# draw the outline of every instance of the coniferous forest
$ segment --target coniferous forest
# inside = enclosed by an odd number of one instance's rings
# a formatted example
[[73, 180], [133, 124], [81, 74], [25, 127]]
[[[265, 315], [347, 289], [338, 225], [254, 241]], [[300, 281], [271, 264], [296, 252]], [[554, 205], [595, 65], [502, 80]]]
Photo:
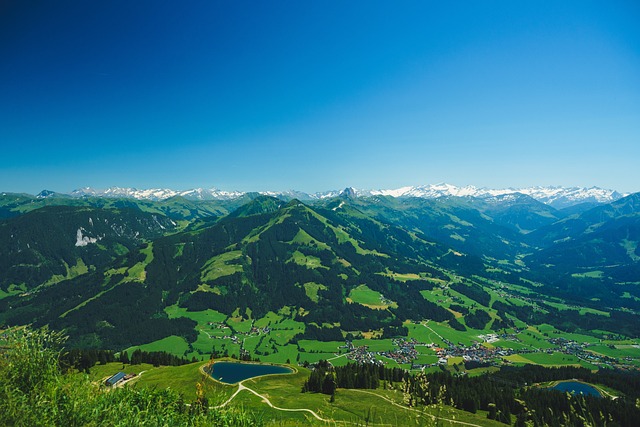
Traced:
[[[531, 365], [520, 367], [503, 367], [497, 372], [474, 377], [452, 375], [449, 371], [411, 374], [401, 369], [385, 367], [381, 365], [350, 363], [344, 366], [333, 366], [323, 359], [315, 365], [301, 392], [315, 392], [331, 395], [333, 399], [339, 398], [339, 388], [352, 389], [376, 389], [380, 387], [399, 389], [404, 393], [404, 403], [410, 407], [446, 404], [474, 414], [479, 410], [488, 411], [487, 417], [509, 425], [523, 426], [608, 425], [631, 426], [640, 416], [640, 409], [637, 405], [637, 400], [640, 396], [640, 373], [631, 374], [613, 371], [599, 371], [595, 373], [585, 369], [571, 367], [547, 368]], [[574, 395], [540, 387], [531, 387], [527, 385], [567, 379], [579, 379], [583, 381], [605, 385], [625, 392], [625, 397], [613, 399], [592, 396]]]

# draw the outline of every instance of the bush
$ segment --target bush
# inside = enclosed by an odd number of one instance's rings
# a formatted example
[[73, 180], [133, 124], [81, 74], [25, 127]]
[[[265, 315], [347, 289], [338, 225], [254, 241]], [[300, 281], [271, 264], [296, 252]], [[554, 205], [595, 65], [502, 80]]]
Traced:
[[59, 367], [59, 357], [66, 338], [61, 334], [44, 328], [37, 330], [24, 327], [7, 330], [0, 337], [0, 425], [25, 426], [195, 426], [252, 426], [262, 424], [248, 413], [232, 409], [210, 408], [200, 404], [187, 405], [181, 395], [172, 390], [123, 387], [106, 391], [99, 385], [91, 383], [85, 374], [73, 373], [63, 374]]

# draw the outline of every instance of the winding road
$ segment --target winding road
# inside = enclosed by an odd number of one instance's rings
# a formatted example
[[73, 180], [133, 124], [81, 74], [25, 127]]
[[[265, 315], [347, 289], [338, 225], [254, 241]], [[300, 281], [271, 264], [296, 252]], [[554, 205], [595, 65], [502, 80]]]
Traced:
[[[290, 412], [306, 412], [310, 414], [315, 418], [321, 421], [326, 422], [333, 422], [333, 420], [321, 418], [317, 413], [310, 409], [305, 408], [297, 409], [281, 408], [276, 406], [272, 404], [268, 398], [258, 393], [254, 390], [248, 387], [243, 384], [244, 381], [240, 381], [238, 384], [238, 389], [223, 403], [212, 408], [220, 408], [224, 407], [230, 403], [241, 391], [246, 390], [251, 393], [252, 393], [258, 397], [271, 408], [281, 411]], [[208, 378], [212, 378], [206, 373], [204, 369], [206, 365], [200, 366], [200, 372]]]
[[[290, 412], [304, 412], [309, 414], [321, 422], [336, 424], [350, 424], [361, 425], [361, 422], [354, 422], [330, 419], [323, 418], [314, 411], [307, 408], [301, 408], [295, 409], [278, 407], [271, 403], [268, 398], [243, 384], [244, 380], [238, 383], [238, 389], [223, 403], [211, 408], [222, 408], [230, 404], [239, 393], [244, 390], [253, 394], [258, 397], [271, 408], [279, 411]], [[474, 427], [483, 427], [480, 425], [437, 416], [426, 413], [418, 409], [408, 407], [401, 405], [386, 397], [370, 391], [354, 389], [349, 389], [349, 391], [372, 395], [384, 400], [396, 407], [406, 410], [418, 413], [422, 415], [427, 416], [434, 420], [439, 420], [448, 422], [453, 424], [457, 424]], [[369, 423], [369, 425], [377, 425], [384, 426], [392, 424], [377, 424]], [[203, 374], [205, 373], [203, 365], [200, 369]]]
[[376, 393], [364, 390], [356, 389], [350, 389], [350, 391], [356, 392], [363, 393], [375, 396], [388, 402], [395, 406], [400, 408], [406, 410], [417, 412], [422, 415], [430, 417], [434, 420], [439, 420], [462, 425], [477, 427], [483, 427], [479, 425], [442, 417], [441, 417], [426, 413], [418, 409], [412, 408], [405, 406], [401, 405], [386, 397]]
[[219, 405], [214, 408], [220, 408], [225, 406], [231, 402], [235, 398], [237, 394], [243, 390], [247, 390], [248, 392], [252, 393], [258, 397], [270, 407], [277, 410], [281, 411], [290, 412], [306, 412], [311, 414], [315, 418], [321, 421], [326, 422], [332, 422], [335, 420], [325, 419], [320, 417], [317, 413], [310, 409], [304, 408], [299, 409], [281, 408], [276, 406], [271, 403], [269, 399], [262, 395], [258, 393], [254, 390], [245, 386], [242, 381], [238, 383], [238, 388], [230, 398], [226, 401], [220, 405]]

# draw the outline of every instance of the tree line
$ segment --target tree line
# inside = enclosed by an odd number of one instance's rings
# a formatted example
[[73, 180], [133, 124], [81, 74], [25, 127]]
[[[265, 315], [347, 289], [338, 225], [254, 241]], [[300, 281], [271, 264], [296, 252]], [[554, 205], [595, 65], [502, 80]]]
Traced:
[[[324, 360], [317, 363], [303, 387], [302, 392], [317, 392], [331, 395], [334, 400], [337, 388], [376, 389], [381, 387], [399, 390], [403, 393], [403, 400], [407, 407], [444, 404], [475, 414], [479, 410], [487, 411], [487, 417], [506, 424], [544, 426], [579, 425], [633, 425], [640, 418], [640, 409], [635, 405], [640, 393], [640, 374], [609, 370], [593, 373], [583, 368], [566, 367], [551, 368], [529, 365], [522, 367], [503, 367], [500, 371], [479, 376], [453, 375], [447, 371], [411, 374], [399, 368], [388, 368], [380, 365], [351, 363], [336, 368]], [[616, 399], [568, 394], [547, 388], [530, 386], [534, 383], [578, 378], [584, 381], [607, 385], [622, 391], [625, 395]]]
[[409, 374], [407, 371], [400, 368], [388, 368], [381, 365], [372, 364], [352, 363], [342, 366], [334, 366], [326, 360], [319, 360], [315, 365], [302, 389], [303, 392], [318, 392], [326, 394], [333, 394], [336, 388], [359, 389], [376, 389], [380, 386], [381, 382], [386, 382], [390, 383], [403, 381]]
[[61, 352], [57, 362], [64, 373], [72, 369], [88, 373], [90, 368], [98, 364], [103, 365], [107, 363], [118, 362], [131, 365], [146, 363], [156, 366], [178, 366], [198, 361], [194, 357], [191, 360], [162, 351], [158, 351], [148, 352], [137, 349], [129, 356], [127, 351], [122, 351], [116, 356], [115, 352], [111, 350], [83, 349], [72, 349], [65, 352]]

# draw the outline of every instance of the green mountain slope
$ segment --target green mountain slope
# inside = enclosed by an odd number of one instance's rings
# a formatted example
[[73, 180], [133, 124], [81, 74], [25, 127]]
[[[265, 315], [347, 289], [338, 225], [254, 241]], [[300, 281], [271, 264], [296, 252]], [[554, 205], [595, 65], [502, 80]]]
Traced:
[[550, 247], [552, 244], [579, 238], [583, 235], [592, 233], [608, 222], [615, 219], [627, 216], [635, 216], [640, 214], [640, 193], [635, 193], [610, 204], [598, 206], [576, 215], [572, 215], [554, 223], [540, 228], [530, 233], [527, 237], [527, 241], [532, 245], [543, 247]]
[[[180, 232], [166, 225], [168, 218], [134, 209], [119, 211], [81, 207], [46, 207], [2, 222], [2, 227], [12, 224], [28, 231], [30, 248], [18, 247], [7, 255], [13, 257], [2, 266], [3, 278], [10, 277], [0, 300], [0, 324], [37, 324], [67, 330], [75, 346], [123, 349], [173, 336], [192, 352], [211, 352], [211, 333], [202, 329], [224, 320], [227, 328], [250, 328], [257, 320], [277, 318], [286, 325], [282, 337], [266, 348], [254, 342], [255, 350], [267, 354], [305, 339], [342, 341], [347, 336], [395, 336], [409, 325], [433, 319], [456, 333], [472, 327], [475, 338], [483, 331], [533, 324], [550, 324], [567, 331], [599, 329], [638, 336], [637, 247], [639, 226], [633, 198], [581, 214], [574, 236], [540, 249], [533, 246], [541, 230], [562, 230], [576, 218], [559, 219], [563, 215], [524, 196], [491, 200], [448, 198], [433, 200], [383, 197], [357, 198], [347, 195], [306, 205], [295, 199], [288, 201], [254, 194], [227, 216], [197, 219]], [[47, 283], [27, 293], [17, 278], [34, 276], [33, 285]], [[107, 236], [107, 216], [110, 231], [117, 222], [126, 231], [117, 236]], [[575, 301], [593, 308], [586, 314], [565, 304]], [[11, 248], [11, 228], [0, 229], [7, 248]], [[60, 265], [44, 264], [39, 259], [58, 260]], [[31, 254], [30, 262], [21, 261], [25, 254]], [[153, 228], [154, 220], [166, 226]], [[175, 206], [186, 206], [178, 198]], [[598, 226], [583, 227], [590, 221]], [[128, 238], [126, 244], [115, 238]]]
[[459, 251], [479, 257], [513, 260], [518, 253], [524, 249], [521, 233], [496, 221], [482, 212], [475, 206], [479, 201], [467, 198], [449, 197], [432, 200], [419, 198], [407, 198], [399, 199], [381, 196], [337, 201], [331, 201], [329, 207], [338, 212], [346, 206], [351, 206], [369, 217], [419, 233], [429, 239], [439, 242]]
[[[193, 324], [186, 319], [167, 319], [164, 308], [175, 304], [193, 311], [213, 309], [226, 314], [251, 312], [254, 318], [287, 306], [298, 308], [300, 322], [317, 325], [326, 334], [342, 337], [340, 331], [373, 330], [393, 325], [398, 326], [406, 319], [454, 320], [450, 312], [423, 298], [419, 291], [434, 287], [428, 280], [443, 280], [448, 278], [437, 265], [438, 261], [447, 262], [449, 258], [463, 258], [462, 254], [454, 255], [445, 247], [424, 240], [401, 229], [364, 218], [343, 218], [337, 215], [331, 219], [295, 200], [275, 212], [241, 217], [226, 218], [205, 229], [181, 233], [158, 239], [147, 247], [120, 260], [118, 264], [47, 288], [26, 297], [2, 300], [12, 308], [3, 316], [10, 324], [31, 321], [69, 330], [78, 343], [123, 347], [174, 334], [193, 339]], [[347, 301], [351, 291], [364, 284], [394, 303], [382, 310]], [[393, 280], [397, 274], [413, 274], [417, 280], [406, 282]], [[327, 319], [333, 319], [333, 327], [322, 327]], [[265, 204], [260, 198], [253, 204]]]
[[532, 238], [539, 244], [547, 246], [522, 259], [531, 269], [532, 274], [538, 281], [547, 285], [546, 292], [563, 296], [580, 296], [585, 300], [589, 299], [601, 306], [612, 307], [624, 307], [634, 310], [640, 310], [640, 194], [634, 194], [611, 204], [592, 209], [580, 215], [567, 218], [547, 227], [537, 230]]
[[0, 197], [0, 218], [11, 218], [47, 206], [79, 206], [109, 209], [132, 209], [144, 212], [164, 215], [176, 221], [181, 220], [193, 221], [197, 219], [214, 217], [218, 218], [226, 215], [257, 197], [257, 194], [247, 194], [239, 198], [227, 200], [202, 200], [196, 201], [177, 196], [160, 201], [142, 200], [127, 198], [73, 197], [62, 194], [48, 194], [44, 197], [33, 196], [24, 194], [2, 193]]
[[508, 194], [486, 199], [471, 199], [470, 204], [484, 214], [488, 216], [497, 224], [510, 228], [515, 231], [526, 234], [539, 228], [557, 221], [565, 216], [564, 213], [548, 205], [546, 205], [526, 195], [516, 193], [512, 194]]
[[6, 291], [16, 287], [26, 290], [42, 285], [49, 285], [90, 271], [108, 265], [116, 258], [136, 249], [140, 243], [160, 236], [175, 229], [177, 223], [163, 216], [127, 209], [110, 210], [85, 207], [49, 206], [32, 211], [23, 215], [0, 222], [0, 288]]

